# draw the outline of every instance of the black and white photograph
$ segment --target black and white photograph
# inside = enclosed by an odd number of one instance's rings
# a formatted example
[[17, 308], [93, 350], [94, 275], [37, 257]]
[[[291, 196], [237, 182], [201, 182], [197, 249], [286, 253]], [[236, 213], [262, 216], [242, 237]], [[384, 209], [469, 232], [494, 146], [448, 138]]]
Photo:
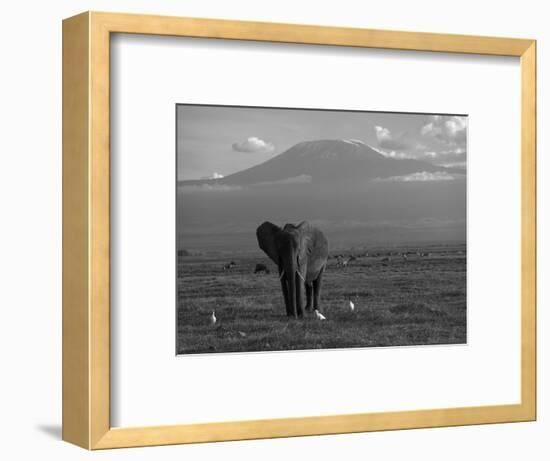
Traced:
[[465, 344], [467, 340], [467, 114], [406, 113], [345, 110], [176, 104], [176, 353], [183, 354], [274, 351]]

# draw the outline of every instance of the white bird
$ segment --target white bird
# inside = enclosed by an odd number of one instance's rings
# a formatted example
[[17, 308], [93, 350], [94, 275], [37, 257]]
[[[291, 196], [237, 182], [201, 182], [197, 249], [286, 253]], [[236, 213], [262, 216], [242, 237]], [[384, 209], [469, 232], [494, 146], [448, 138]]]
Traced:
[[315, 314], [317, 319], [320, 320], [325, 320], [326, 318], [325, 316], [316, 309], [315, 310]]
[[212, 311], [212, 313], [210, 317], [210, 322], [213, 326], [217, 321], [217, 317], [216, 319], [215, 311]]
[[353, 302], [353, 301], [350, 300], [349, 303], [350, 310], [353, 312], [355, 308], [355, 306]]

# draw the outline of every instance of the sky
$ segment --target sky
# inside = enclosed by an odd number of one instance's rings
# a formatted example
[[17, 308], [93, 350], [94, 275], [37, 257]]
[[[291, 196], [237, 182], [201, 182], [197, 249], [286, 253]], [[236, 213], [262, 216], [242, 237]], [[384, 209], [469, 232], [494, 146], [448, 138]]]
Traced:
[[467, 116], [372, 112], [361, 112], [243, 107], [183, 105], [177, 105], [177, 136], [178, 180], [212, 178], [231, 174], [264, 162], [302, 141], [325, 139], [353, 139], [363, 141], [387, 156], [427, 160], [442, 166], [465, 167], [467, 144]]

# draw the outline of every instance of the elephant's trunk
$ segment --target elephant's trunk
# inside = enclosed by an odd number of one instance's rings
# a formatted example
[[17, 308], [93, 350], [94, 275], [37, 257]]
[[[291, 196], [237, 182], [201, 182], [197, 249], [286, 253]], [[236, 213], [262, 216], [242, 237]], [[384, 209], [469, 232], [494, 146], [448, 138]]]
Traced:
[[297, 269], [296, 264], [293, 260], [293, 258], [289, 258], [290, 260], [284, 266], [281, 276], [283, 283], [285, 283], [287, 290], [287, 296], [285, 296], [286, 307], [288, 316], [297, 317], [299, 308], [297, 309], [299, 302], [297, 299], [297, 295], [299, 295], [299, 284], [297, 284]]
[[290, 314], [296, 318], [297, 317], [296, 294], [296, 268], [293, 263], [288, 269], [287, 274], [288, 287], [289, 295], [289, 308]]

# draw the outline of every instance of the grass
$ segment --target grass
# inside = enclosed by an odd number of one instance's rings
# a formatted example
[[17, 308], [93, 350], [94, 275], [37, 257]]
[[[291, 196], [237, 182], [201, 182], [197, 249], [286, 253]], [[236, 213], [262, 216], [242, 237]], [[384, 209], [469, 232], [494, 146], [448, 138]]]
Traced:
[[[360, 258], [345, 268], [338, 268], [332, 258], [326, 271], [321, 299], [321, 310], [328, 320], [320, 321], [307, 312], [303, 319], [287, 319], [280, 286], [275, 267], [264, 258], [246, 254], [239, 257], [217, 256], [184, 256], [179, 258], [178, 273], [177, 353], [235, 352], [440, 344], [466, 343], [466, 257], [463, 246], [430, 248], [430, 256], [391, 257], [391, 261], [382, 261], [383, 256]], [[271, 274], [253, 274], [254, 266], [261, 261], [272, 269]], [[232, 260], [238, 264], [233, 269], [224, 271], [222, 266]], [[214, 309], [218, 322], [214, 325], [210, 325], [210, 315]], [[355, 303], [355, 312], [349, 309], [349, 298]]]

